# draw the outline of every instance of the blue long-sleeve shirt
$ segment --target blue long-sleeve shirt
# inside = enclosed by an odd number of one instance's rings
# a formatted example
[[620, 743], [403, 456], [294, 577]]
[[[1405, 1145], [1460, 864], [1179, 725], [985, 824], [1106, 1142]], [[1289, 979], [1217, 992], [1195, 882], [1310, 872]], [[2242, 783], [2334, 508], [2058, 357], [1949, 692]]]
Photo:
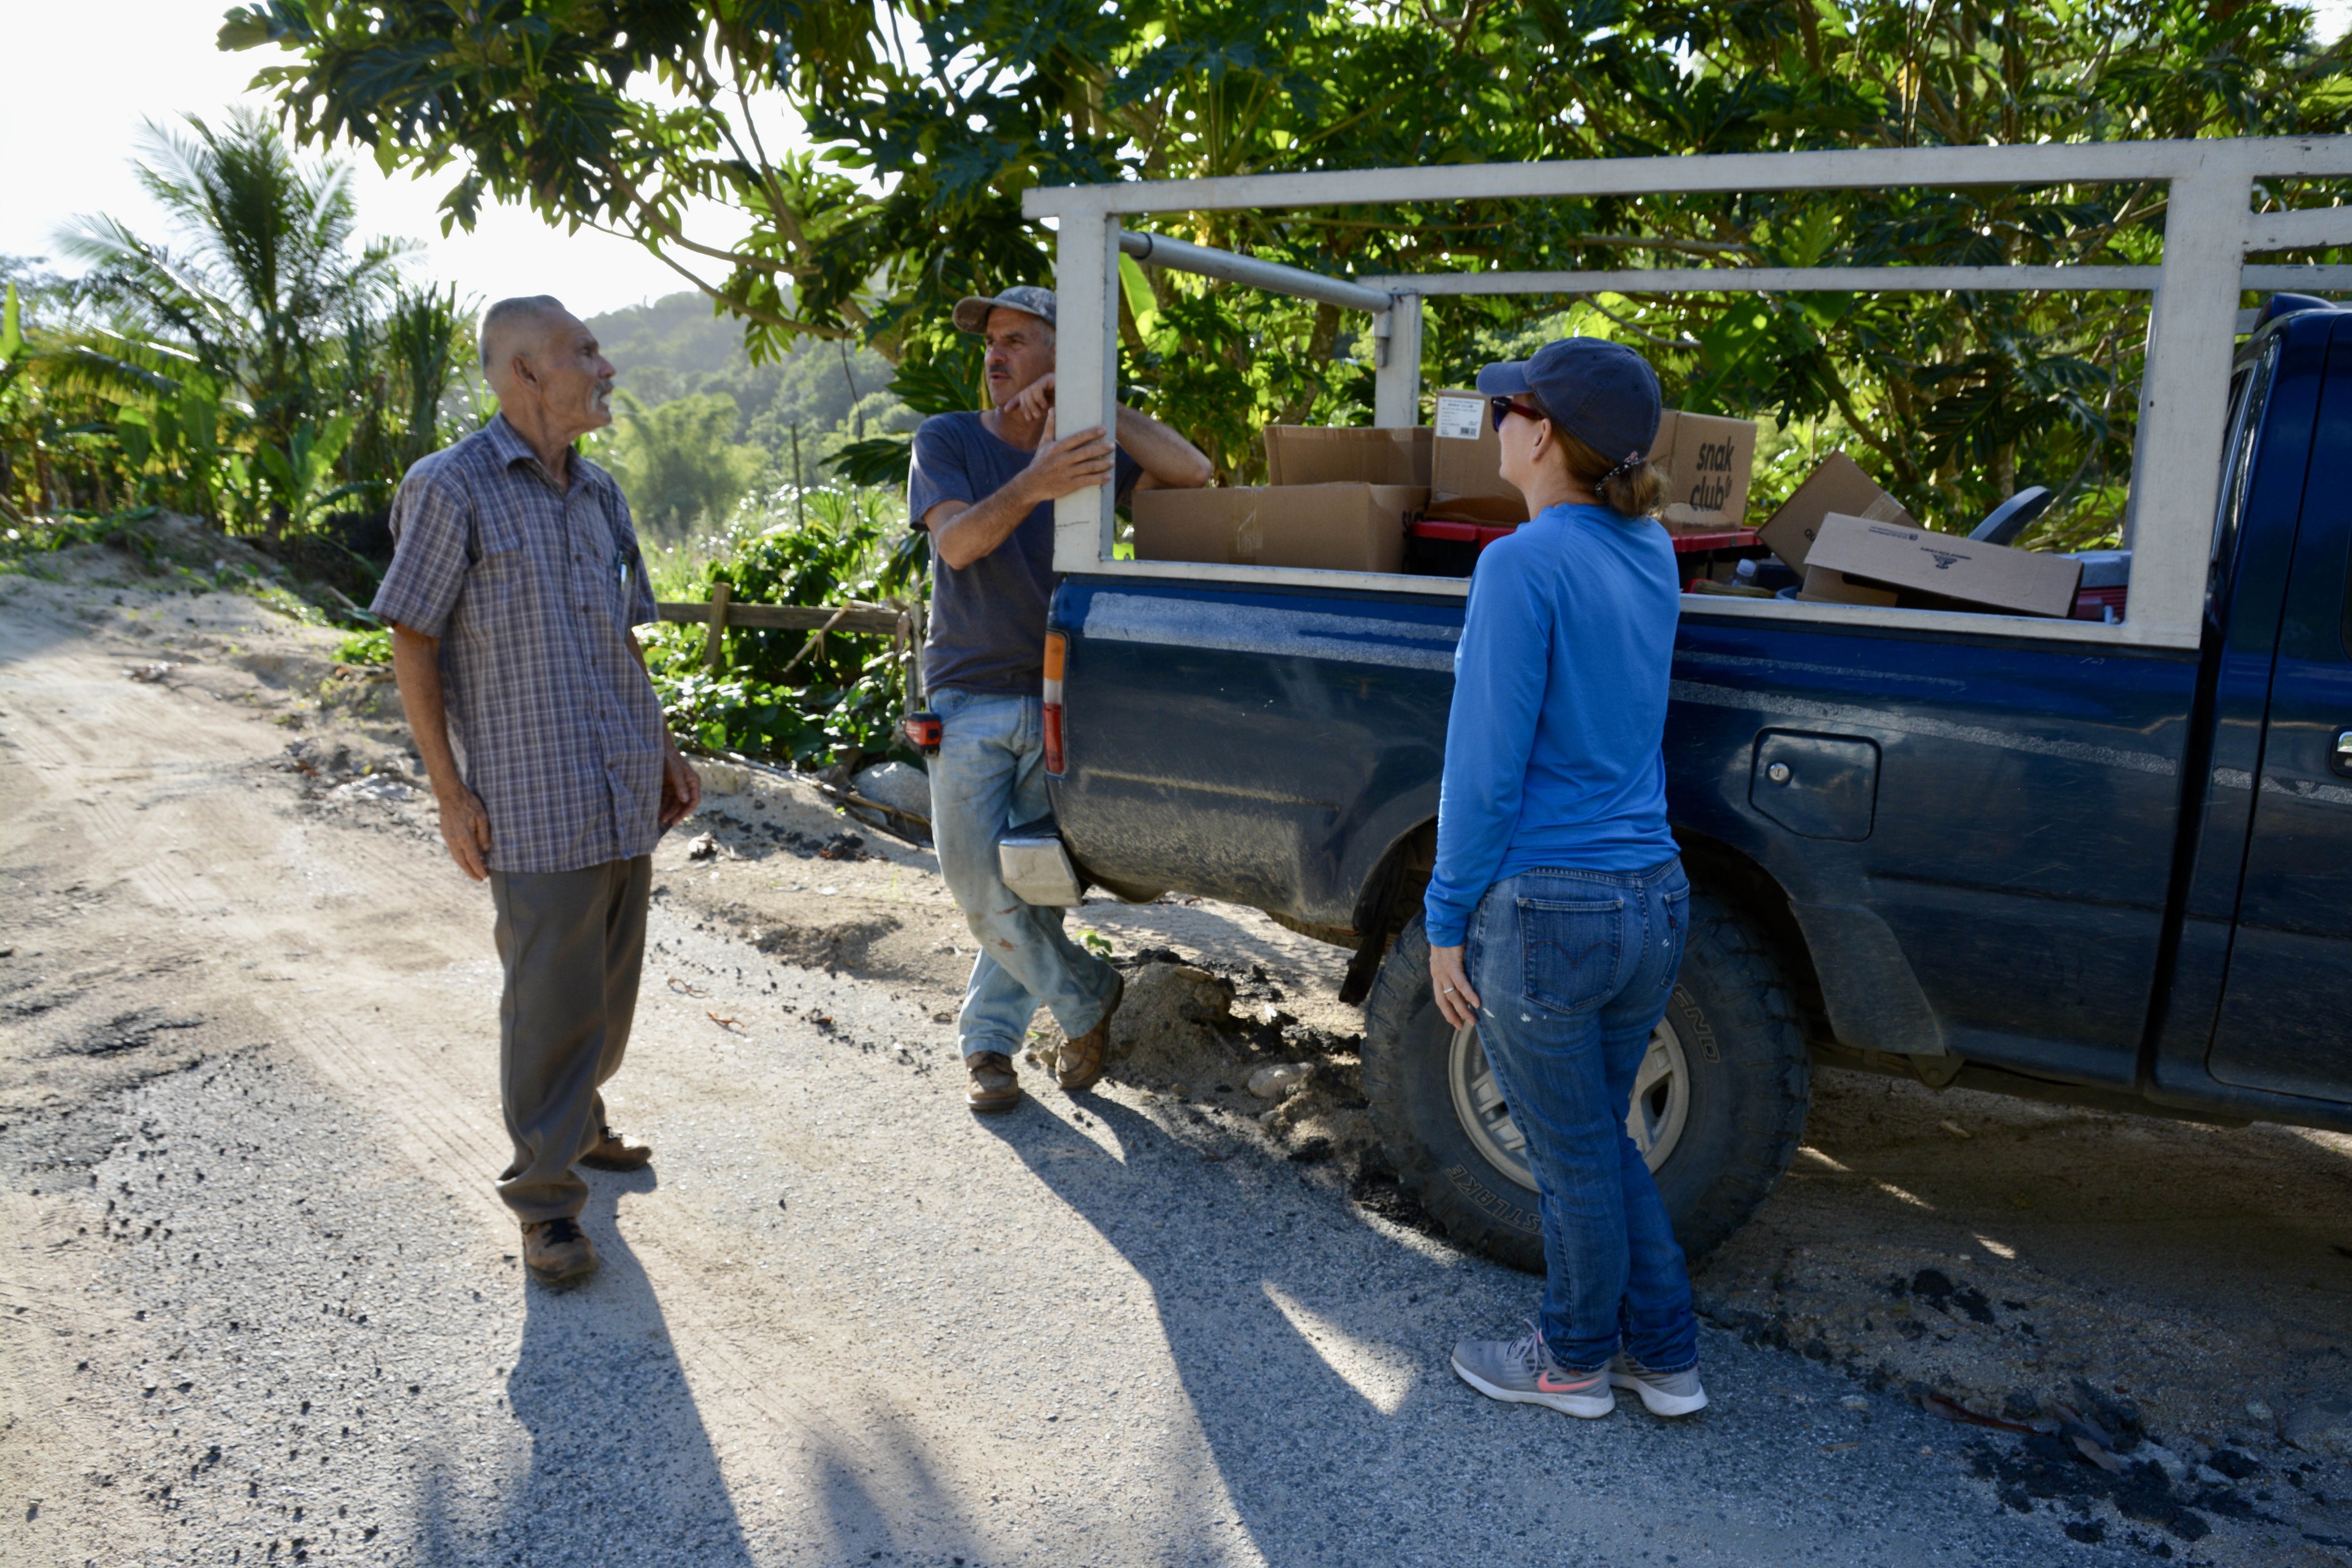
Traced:
[[1435, 869], [1425, 898], [1427, 932], [1433, 945], [1460, 945], [1479, 900], [1493, 882], [1534, 868], [1642, 871], [1677, 853], [1666, 820], [1662, 742], [1680, 595], [1671, 542], [1660, 525], [1597, 506], [1553, 506], [1485, 550], [1472, 579], [1445, 746]]

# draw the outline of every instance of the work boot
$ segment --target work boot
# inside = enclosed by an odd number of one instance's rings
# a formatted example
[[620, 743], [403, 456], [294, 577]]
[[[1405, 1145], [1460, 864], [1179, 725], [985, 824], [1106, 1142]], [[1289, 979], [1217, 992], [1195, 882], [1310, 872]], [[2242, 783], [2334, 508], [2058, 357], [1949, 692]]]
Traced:
[[1608, 1379], [1614, 1387], [1636, 1391], [1649, 1413], [1665, 1418], [1685, 1415], [1704, 1408], [1708, 1401], [1694, 1366], [1675, 1373], [1662, 1373], [1650, 1371], [1633, 1358], [1621, 1352], [1612, 1362]]
[[1003, 1052], [985, 1051], [968, 1056], [967, 1105], [975, 1112], [992, 1113], [1012, 1110], [1022, 1095], [1011, 1058]]
[[623, 1136], [608, 1126], [600, 1128], [600, 1142], [579, 1158], [579, 1163], [591, 1168], [609, 1172], [633, 1172], [645, 1168], [653, 1159], [653, 1152], [648, 1145], [628, 1143]]
[[533, 1277], [547, 1285], [561, 1286], [583, 1279], [594, 1272], [599, 1265], [592, 1241], [570, 1216], [522, 1226], [524, 1262]]
[[1501, 1402], [1539, 1404], [1584, 1419], [1599, 1418], [1611, 1413], [1615, 1404], [1606, 1369], [1580, 1373], [1568, 1370], [1553, 1357], [1537, 1327], [1530, 1322], [1528, 1334], [1513, 1342], [1460, 1342], [1453, 1351], [1452, 1364], [1458, 1376], [1483, 1394]]
[[1065, 1091], [1074, 1093], [1091, 1088], [1101, 1077], [1106, 1064], [1111, 1021], [1123, 999], [1124, 978], [1114, 974], [1114, 992], [1099, 1020], [1090, 1030], [1065, 1043], [1058, 1058], [1057, 1082]]

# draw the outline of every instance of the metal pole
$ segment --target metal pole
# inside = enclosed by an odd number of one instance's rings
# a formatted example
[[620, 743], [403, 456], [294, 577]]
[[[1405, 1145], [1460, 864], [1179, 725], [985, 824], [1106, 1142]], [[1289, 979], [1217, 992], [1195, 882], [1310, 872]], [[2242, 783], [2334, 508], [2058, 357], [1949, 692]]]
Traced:
[[[1063, 221], [1056, 237], [1055, 290], [1059, 300], [1055, 370], [1058, 433], [1066, 437], [1091, 426], [1115, 432], [1118, 342], [1116, 225], [1102, 216]], [[1113, 505], [1109, 478], [1099, 487], [1077, 490], [1055, 501], [1055, 570], [1063, 574], [1097, 571], [1112, 555]]]
[[1396, 295], [1386, 321], [1388, 335], [1379, 340], [1381, 353], [1375, 372], [1375, 426], [1391, 428], [1417, 426], [1420, 393], [1423, 303], [1421, 295], [1410, 293]]
[[1386, 293], [1324, 275], [1154, 235], [1121, 229], [1118, 236], [1118, 249], [1142, 262], [1377, 314], [1388, 310], [1391, 300]]

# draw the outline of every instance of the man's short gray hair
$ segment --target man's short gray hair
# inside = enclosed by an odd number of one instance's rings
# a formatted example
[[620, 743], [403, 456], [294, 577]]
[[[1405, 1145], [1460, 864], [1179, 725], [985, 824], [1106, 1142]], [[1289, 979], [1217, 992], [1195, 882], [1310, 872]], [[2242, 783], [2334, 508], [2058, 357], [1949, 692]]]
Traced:
[[543, 318], [555, 313], [565, 313], [566, 310], [560, 300], [551, 295], [511, 297], [496, 301], [485, 310], [478, 325], [478, 339], [482, 366], [486, 374], [498, 363], [504, 340], [528, 318]]

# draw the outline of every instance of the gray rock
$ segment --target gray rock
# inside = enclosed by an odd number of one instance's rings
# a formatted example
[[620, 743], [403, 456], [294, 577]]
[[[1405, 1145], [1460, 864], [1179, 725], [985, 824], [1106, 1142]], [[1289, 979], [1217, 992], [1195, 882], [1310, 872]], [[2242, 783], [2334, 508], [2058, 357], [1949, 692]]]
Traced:
[[2288, 1411], [2283, 1422], [2283, 1435], [2288, 1443], [2307, 1452], [2330, 1454], [2352, 1458], [2352, 1396], [2332, 1395], [2305, 1399]]
[[890, 762], [864, 769], [852, 777], [851, 787], [855, 793], [929, 823], [931, 812], [930, 792], [927, 774], [922, 770], [900, 762]]
[[2178, 1483], [2186, 1479], [2190, 1472], [2187, 1461], [2170, 1450], [2150, 1441], [2143, 1445], [2134, 1458], [2145, 1458], [2154, 1461], [2170, 1481]]
[[1312, 1063], [1289, 1063], [1262, 1068], [1250, 1076], [1247, 1086], [1250, 1093], [1260, 1099], [1278, 1100], [1286, 1097], [1305, 1082], [1313, 1070]]

